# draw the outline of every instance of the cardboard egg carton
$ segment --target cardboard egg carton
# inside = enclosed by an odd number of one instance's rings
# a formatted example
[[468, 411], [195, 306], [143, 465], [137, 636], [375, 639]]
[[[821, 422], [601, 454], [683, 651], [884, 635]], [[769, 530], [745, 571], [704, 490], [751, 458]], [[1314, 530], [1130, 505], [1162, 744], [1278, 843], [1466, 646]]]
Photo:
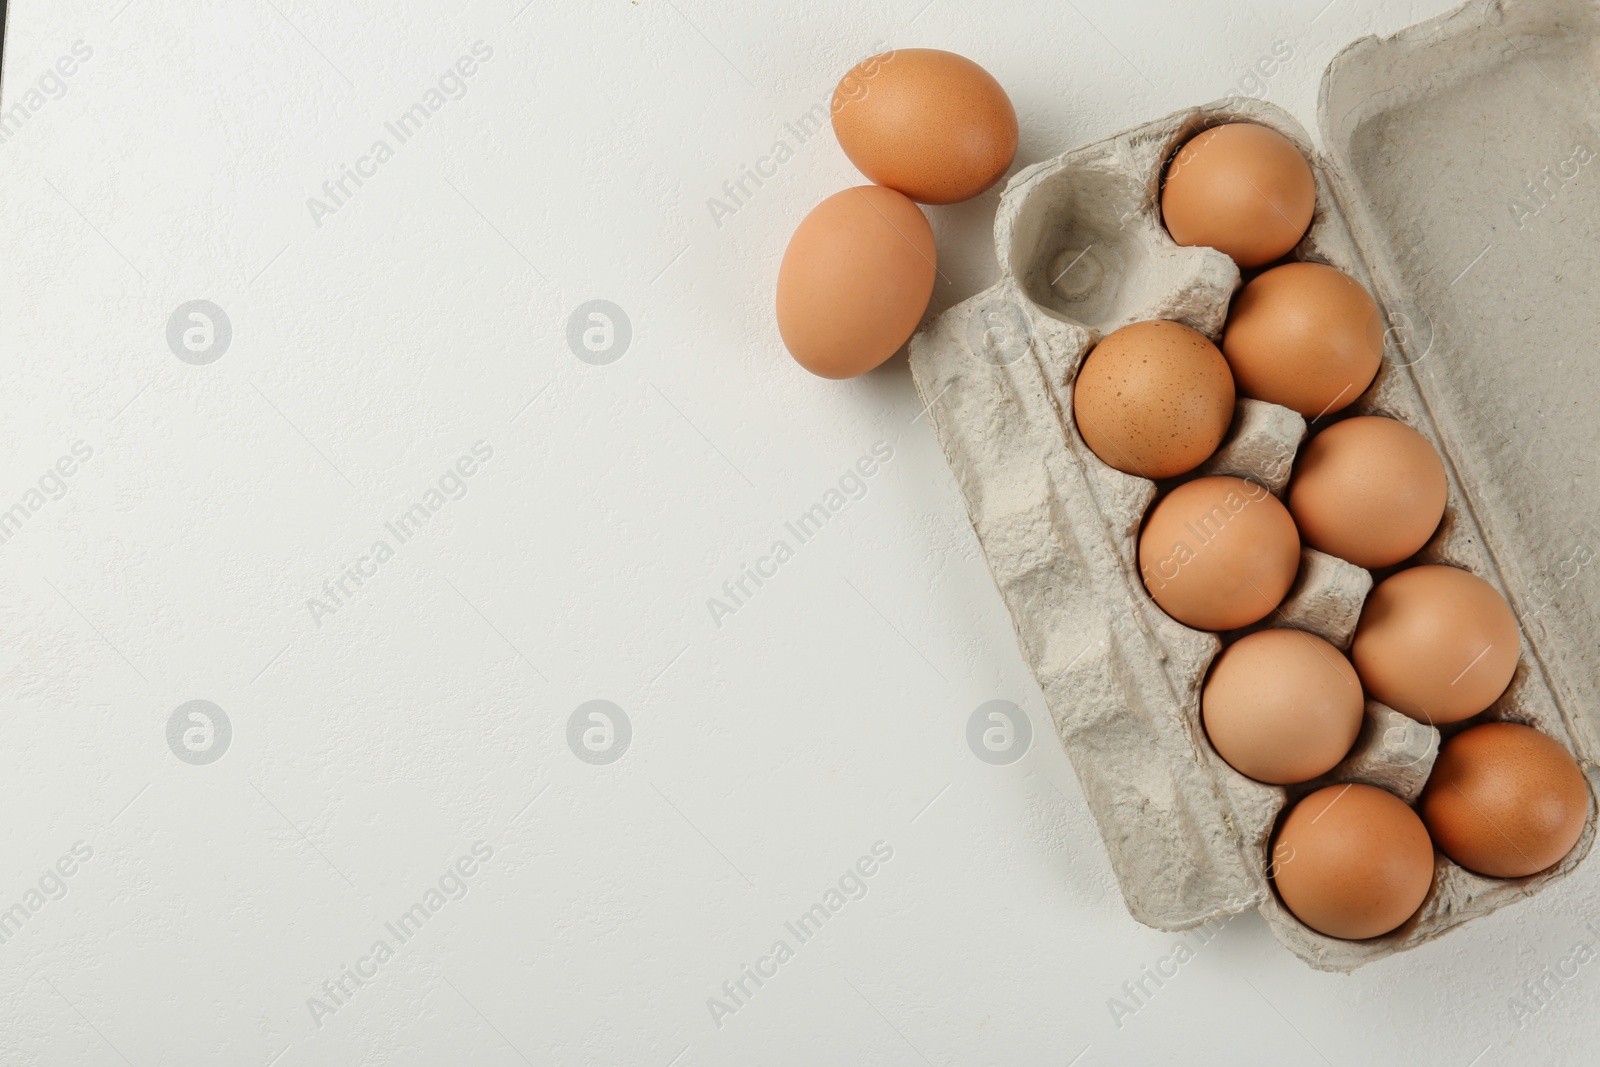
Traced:
[[[1435, 883], [1419, 912], [1394, 933], [1361, 942], [1325, 937], [1299, 923], [1275, 897], [1268, 875], [1272, 832], [1288, 804], [1326, 783], [1368, 782], [1415, 802], [1437, 755], [1440, 732], [1370, 700], [1354, 751], [1327, 776], [1288, 789], [1255, 782], [1234, 771], [1210, 748], [1200, 719], [1200, 690], [1223, 639], [1173, 621], [1149, 597], [1140, 578], [1136, 538], [1159, 486], [1106, 465], [1085, 445], [1072, 419], [1072, 383], [1087, 351], [1113, 329], [1148, 318], [1181, 321], [1218, 342], [1240, 272], [1215, 249], [1175, 246], [1159, 217], [1159, 180], [1172, 153], [1199, 130], [1228, 121], [1259, 122], [1288, 136], [1312, 162], [1317, 184], [1317, 213], [1292, 258], [1327, 263], [1354, 276], [1381, 301], [1391, 324], [1378, 377], [1346, 414], [1388, 415], [1420, 430], [1442, 453], [1450, 480], [1445, 520], [1418, 560], [1461, 566], [1504, 591], [1525, 625], [1521, 658], [1509, 690], [1480, 718], [1525, 722], [1567, 744], [1594, 783], [1594, 667], [1596, 568], [1538, 599], [1538, 626], [1527, 625], [1544, 547], [1529, 545], [1517, 526], [1548, 507], [1580, 534], [1596, 502], [1543, 485], [1497, 434], [1501, 422], [1534, 420], [1495, 379], [1518, 354], [1517, 329], [1535, 309], [1495, 318], [1480, 297], [1442, 285], [1470, 256], [1437, 264], [1425, 256], [1480, 243], [1458, 200], [1493, 195], [1491, 176], [1477, 170], [1441, 178], [1431, 158], [1464, 141], [1466, 115], [1501, 114], [1508, 138], [1531, 137], [1527, 124], [1567, 122], [1597, 103], [1578, 94], [1569, 114], [1539, 113], [1500, 97], [1522, 62], [1581, 67], [1599, 35], [1593, 3], [1507, 0], [1503, 5], [1474, 4], [1385, 40], [1362, 39], [1337, 57], [1326, 75], [1320, 112], [1329, 155], [1318, 156], [1301, 124], [1277, 106], [1242, 98], [1181, 111], [1024, 169], [1009, 182], [995, 220], [1000, 282], [927, 323], [910, 342], [911, 368], [1016, 631], [1099, 827], [1130, 913], [1159, 930], [1185, 930], [1226, 914], [1257, 908], [1280, 941], [1315, 968], [1343, 971], [1418, 944], [1556, 882], [1586, 856], [1596, 832], [1593, 811], [1581, 841], [1558, 866], [1527, 879], [1480, 878], [1437, 854]], [[1295, 411], [1242, 398], [1222, 447], [1195, 473], [1246, 476], [1281, 496], [1308, 426]], [[1306, 629], [1347, 650], [1373, 575], [1342, 560], [1305, 548], [1297, 581], [1279, 610], [1261, 624]], [[1571, 325], [1600, 297], [1599, 212], [1589, 213], [1580, 233], [1550, 227], [1544, 244], [1572, 243], [1554, 280], [1579, 288]], [[1568, 421], [1594, 446], [1595, 400]], [[1570, 46], [1574, 26], [1587, 34], [1588, 51]]]

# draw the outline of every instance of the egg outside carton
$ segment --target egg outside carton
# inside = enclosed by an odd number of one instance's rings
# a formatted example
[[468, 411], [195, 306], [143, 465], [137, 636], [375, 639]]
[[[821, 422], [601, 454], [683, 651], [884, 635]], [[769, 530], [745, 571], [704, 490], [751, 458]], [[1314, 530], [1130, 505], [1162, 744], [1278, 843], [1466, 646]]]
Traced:
[[[1286, 789], [1249, 780], [1222, 761], [1205, 738], [1198, 699], [1209, 667], [1227, 639], [1178, 624], [1155, 605], [1142, 585], [1136, 552], [1139, 526], [1162, 485], [1109, 468], [1088, 449], [1071, 418], [1072, 379], [1092, 344], [1120, 326], [1149, 319], [1176, 319], [1218, 341], [1240, 273], [1233, 261], [1215, 249], [1176, 247], [1159, 218], [1159, 187], [1165, 164], [1180, 145], [1204, 128], [1230, 121], [1260, 122], [1288, 136], [1313, 164], [1318, 211], [1292, 258], [1322, 262], [1347, 272], [1379, 296], [1305, 130], [1285, 111], [1266, 102], [1234, 99], [1181, 111], [1031, 166], [1012, 178], [1002, 198], [994, 228], [1002, 280], [926, 324], [909, 343], [914, 380], [967, 502], [969, 516], [1107, 848], [1130, 914], [1146, 925], [1174, 932], [1226, 915], [1257, 908], [1279, 941], [1318, 970], [1345, 971], [1436, 938], [1453, 927], [1538, 891], [1580, 863], [1595, 836], [1594, 812], [1576, 848], [1555, 868], [1521, 880], [1486, 879], [1436, 854], [1435, 882], [1418, 913], [1391, 934], [1357, 943], [1323, 936], [1298, 922], [1279, 902], [1266, 876], [1273, 833], [1291, 802], [1326, 784], [1364, 781], [1416, 802], [1438, 751], [1440, 732], [1370, 700], [1351, 755], [1326, 776]], [[1370, 413], [1395, 418], [1423, 432], [1447, 460], [1449, 488], [1445, 518], [1415, 562], [1450, 563], [1502, 587], [1465, 493], [1417, 389], [1407, 353], [1391, 331], [1377, 378], [1359, 399], [1336, 417]], [[1228, 436], [1215, 454], [1188, 477], [1225, 473], [1250, 478], [1281, 496], [1307, 428], [1300, 415], [1276, 405], [1240, 398]], [[1279, 610], [1258, 625], [1306, 629], [1347, 650], [1373, 575], [1345, 561], [1305, 548], [1297, 580]], [[1575, 747], [1525, 634], [1517, 672], [1505, 695], [1474, 722], [1503, 719], [1525, 723]]]

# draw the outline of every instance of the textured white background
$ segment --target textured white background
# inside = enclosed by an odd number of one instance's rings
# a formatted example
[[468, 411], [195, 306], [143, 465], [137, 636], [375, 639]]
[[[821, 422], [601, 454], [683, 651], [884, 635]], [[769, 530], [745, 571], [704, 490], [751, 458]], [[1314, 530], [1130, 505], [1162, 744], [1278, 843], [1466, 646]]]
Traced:
[[[93, 55], [0, 146], [1, 509], [14, 505], [80, 440], [93, 455], [0, 549], [0, 910], [21, 902], [75, 842], [92, 856], [0, 946], [0, 1063], [85, 1065], [952, 1064], [1585, 1063], [1600, 966], [1548, 985], [1548, 1005], [1519, 1029], [1508, 998], [1574, 954], [1600, 901], [1600, 863], [1530, 901], [1346, 978], [1314, 973], [1275, 944], [1253, 915], [1226, 922], [1135, 1015], [1115, 1023], [1107, 1002], [1181, 940], [1130, 920], [901, 360], [849, 384], [812, 379], [784, 355], [769, 307], [785, 239], [814, 202], [857, 179], [827, 130], [803, 144], [788, 130], [856, 59], [884, 45], [944, 46], [976, 58], [1009, 90], [1022, 122], [1018, 167], [1171, 110], [1228, 94], [1281, 42], [1295, 54], [1263, 87], [1311, 127], [1320, 71], [1345, 43], [1438, 13], [1447, 2], [1037, 3], [746, 4], [705, 0], [321, 4], [299, 0], [17, 0], [4, 85], [10, 108], [81, 39]], [[867, 489], [719, 628], [705, 603], [880, 441], [894, 451]], [[306, 203], [480, 40], [493, 57], [344, 207], [315, 223]], [[306, 1002], [370, 948], [476, 842], [493, 857], [320, 1026]], [[930, 213], [941, 246], [937, 312], [991, 282], [994, 193]], [[963, 738], [972, 710], [993, 698], [1017, 701], [1044, 733], [1009, 767], [980, 763]], [[191, 367], [167, 349], [168, 316], [196, 297], [225, 308], [234, 336], [222, 359]], [[626, 709], [634, 738], [614, 764], [581, 763], [565, 741], [572, 710], [597, 697]], [[621, 360], [594, 367], [568, 350], [567, 316], [591, 298], [624, 308], [634, 336]], [[224, 708], [234, 737], [217, 763], [190, 766], [167, 747], [168, 715], [197, 697]], [[784, 929], [879, 840], [894, 850], [868, 887], [803, 946]], [[415, 539], [401, 545], [383, 529], [480, 440], [494, 454]], [[397, 554], [319, 626], [305, 603], [383, 536]], [[706, 1002], [782, 937], [795, 955], [719, 1027]], [[706, 202], [782, 138], [796, 154], [719, 227]]]

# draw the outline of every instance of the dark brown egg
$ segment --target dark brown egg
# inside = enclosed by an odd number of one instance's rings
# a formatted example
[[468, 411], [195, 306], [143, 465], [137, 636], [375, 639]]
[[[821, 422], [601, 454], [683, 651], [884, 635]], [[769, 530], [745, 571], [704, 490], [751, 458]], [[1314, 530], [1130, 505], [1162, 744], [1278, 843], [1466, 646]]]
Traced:
[[1467, 729], [1444, 744], [1436, 760], [1421, 803], [1422, 816], [1435, 842], [1444, 853], [1465, 868], [1492, 877], [1512, 878], [1530, 875], [1556, 864], [1569, 853], [1582, 834], [1589, 815], [1589, 793], [1583, 773], [1569, 752], [1551, 737], [1525, 725], [1497, 721]]

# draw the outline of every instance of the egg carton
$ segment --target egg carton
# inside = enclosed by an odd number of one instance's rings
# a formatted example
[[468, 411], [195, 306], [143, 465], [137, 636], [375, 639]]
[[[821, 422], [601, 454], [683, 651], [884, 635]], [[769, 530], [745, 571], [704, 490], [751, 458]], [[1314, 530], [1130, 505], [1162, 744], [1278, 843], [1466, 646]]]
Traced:
[[[1222, 122], [1249, 121], [1279, 130], [1303, 151], [1316, 173], [1317, 212], [1292, 258], [1327, 263], [1357, 278], [1379, 301], [1391, 323], [1378, 376], [1346, 414], [1387, 415], [1421, 431], [1444, 456], [1449, 485], [1445, 519], [1417, 560], [1454, 565], [1482, 577], [1507, 595], [1523, 626], [1521, 657], [1509, 689], [1478, 721], [1527, 723], [1567, 745], [1596, 785], [1593, 635], [1600, 631], [1600, 555], [1529, 541], [1529, 531], [1558, 530], [1597, 544], [1595, 488], [1538, 479], [1500, 424], [1553, 430], [1508, 383], [1534, 372], [1519, 333], [1539, 302], [1492, 263], [1463, 291], [1444, 283], [1471, 258], [1440, 258], [1479, 244], [1497, 168], [1463, 166], [1445, 178], [1436, 165], [1452, 143], [1465, 149], [1473, 115], [1494, 116], [1500, 145], [1538, 141], [1537, 130], [1595, 112], [1596, 83], [1547, 113], [1502, 96], [1541, 66], [1576, 74], [1597, 50], [1593, 3], [1509, 1], [1472, 5], [1384, 40], [1365, 38], [1339, 54], [1325, 74], [1320, 110], [1328, 156], [1315, 152], [1305, 129], [1280, 107], [1242, 97], [1181, 111], [1026, 168], [1009, 181], [994, 226], [1001, 281], [928, 322], [910, 341], [910, 366], [1015, 629], [1101, 833], [1128, 909], [1139, 922], [1173, 932], [1255, 908], [1281, 942], [1316, 969], [1344, 971], [1436, 938], [1457, 925], [1530, 895], [1569, 873], [1588, 853], [1595, 834], [1594, 808], [1578, 845], [1554, 868], [1520, 880], [1481, 878], [1436, 853], [1435, 881], [1419, 912], [1393, 933], [1360, 942], [1325, 937], [1298, 922], [1275, 896], [1269, 879], [1271, 837], [1286, 808], [1305, 793], [1334, 782], [1369, 782], [1415, 803], [1434, 763], [1441, 732], [1370, 700], [1353, 752], [1327, 776], [1283, 789], [1238, 774], [1211, 749], [1200, 720], [1200, 689], [1224, 639], [1177, 623], [1152, 602], [1140, 579], [1136, 538], [1159, 485], [1108, 467], [1086, 445], [1072, 420], [1072, 383], [1086, 353], [1106, 334], [1133, 321], [1175, 319], [1218, 341], [1241, 272], [1216, 249], [1176, 246], [1160, 221], [1159, 180], [1174, 151], [1197, 132]], [[1346, 651], [1374, 576], [1360, 567], [1308, 548], [1288, 598], [1263, 624], [1313, 631]], [[1224, 444], [1195, 473], [1250, 477], [1281, 497], [1308, 425], [1295, 411], [1241, 398]], [[1572, 330], [1587, 325], [1600, 296], [1599, 211], [1552, 220], [1523, 260], [1544, 263]], [[1595, 456], [1598, 388], [1559, 418], [1578, 456]], [[1546, 580], [1552, 553], [1568, 552], [1561, 583]], [[1600, 386], [1587, 361], [1573, 379]], [[1600, 190], [1600, 162], [1587, 179]]]

